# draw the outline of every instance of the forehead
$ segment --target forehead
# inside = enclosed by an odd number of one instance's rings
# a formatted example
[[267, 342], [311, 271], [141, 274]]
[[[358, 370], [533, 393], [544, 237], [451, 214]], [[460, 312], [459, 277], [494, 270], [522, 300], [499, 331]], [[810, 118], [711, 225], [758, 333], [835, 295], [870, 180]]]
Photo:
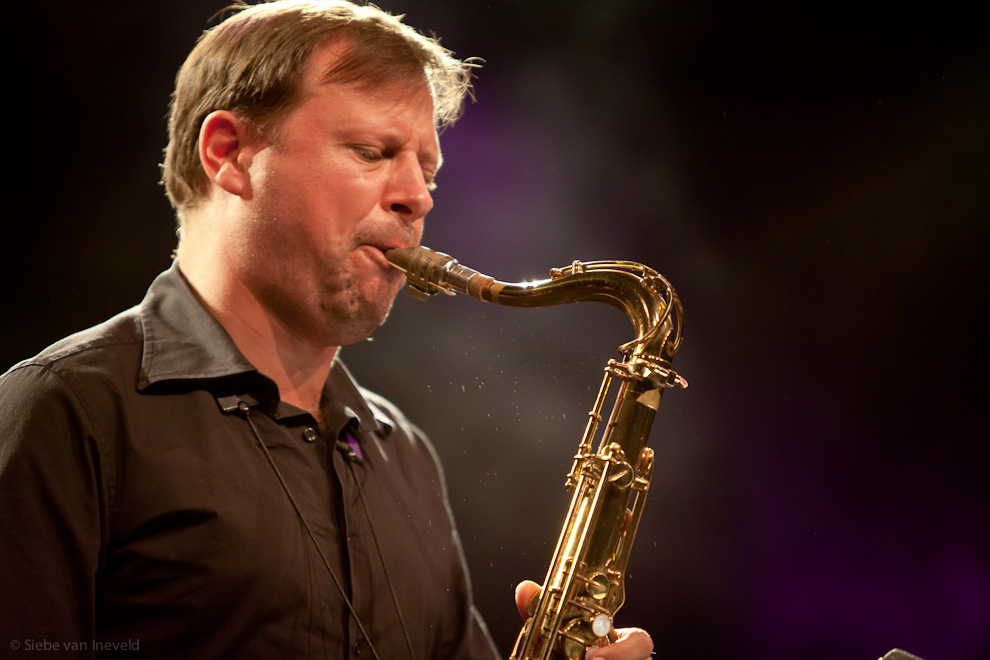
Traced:
[[323, 86], [338, 84], [373, 95], [380, 94], [385, 98], [401, 95], [411, 99], [411, 92], [425, 91], [429, 95], [434, 115], [436, 110], [430, 86], [425, 72], [416, 61], [392, 60], [368, 61], [359, 53], [352, 58], [351, 43], [346, 37], [340, 37], [318, 47], [309, 58], [304, 69], [303, 90], [306, 94], [316, 92]]
[[341, 82], [327, 81], [325, 73], [341, 55], [341, 46], [327, 45], [315, 52], [308, 63], [299, 103], [286, 119], [287, 123], [305, 122], [313, 129], [341, 134], [351, 132], [374, 132], [401, 142], [413, 140], [427, 148], [438, 149], [434, 99], [424, 77], [417, 80], [401, 80], [376, 86], [354, 82]]
[[357, 144], [375, 146], [388, 150], [408, 149], [416, 152], [418, 160], [434, 174], [442, 162], [433, 97], [426, 83], [410, 84], [405, 81], [378, 87], [371, 87], [357, 83], [327, 82], [324, 73], [340, 53], [331, 47], [324, 47], [312, 55], [298, 102], [280, 124], [277, 141], [286, 146], [286, 140], [315, 144]]

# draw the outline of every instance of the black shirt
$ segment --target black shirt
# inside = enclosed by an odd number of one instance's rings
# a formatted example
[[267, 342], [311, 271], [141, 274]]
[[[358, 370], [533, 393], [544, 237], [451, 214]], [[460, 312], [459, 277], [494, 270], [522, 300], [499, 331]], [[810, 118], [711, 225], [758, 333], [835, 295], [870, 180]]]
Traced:
[[385, 400], [357, 386], [338, 360], [324, 388], [324, 430], [308, 413], [279, 400], [276, 383], [256, 371], [194, 295], [176, 265], [155, 280], [142, 304], [100, 325], [64, 340], [0, 376], [0, 644], [23, 650], [77, 650], [82, 658], [124, 645], [144, 657], [225, 658], [340, 658], [373, 656], [344, 597], [348, 597], [382, 660], [409, 658], [398, 611], [417, 660], [496, 657], [488, 635], [471, 602], [470, 589], [439, 466], [429, 441]]

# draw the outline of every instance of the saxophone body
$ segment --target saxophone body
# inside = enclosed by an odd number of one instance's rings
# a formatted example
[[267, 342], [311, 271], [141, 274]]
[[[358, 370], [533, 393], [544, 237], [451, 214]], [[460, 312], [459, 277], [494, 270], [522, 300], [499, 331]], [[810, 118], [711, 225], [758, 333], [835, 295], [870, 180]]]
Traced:
[[[551, 270], [549, 279], [531, 283], [505, 283], [463, 266], [447, 255], [421, 247], [386, 251], [390, 264], [406, 273], [411, 295], [423, 300], [436, 293], [462, 293], [483, 301], [515, 307], [541, 307], [585, 301], [604, 302], [622, 310], [634, 326], [635, 338], [619, 347], [622, 360], [610, 360], [565, 484], [573, 497], [542, 589], [530, 604], [530, 614], [518, 636], [509, 660], [582, 659], [589, 646], [605, 644], [614, 636], [612, 619], [625, 600], [624, 575], [652, 476], [654, 453], [646, 444], [664, 389], [687, 386], [687, 382], [671, 369], [670, 362], [682, 339], [683, 309], [672, 286], [654, 270], [638, 263], [617, 261], [575, 262], [569, 267]], [[602, 410], [612, 388], [617, 388], [611, 413], [605, 419]]]

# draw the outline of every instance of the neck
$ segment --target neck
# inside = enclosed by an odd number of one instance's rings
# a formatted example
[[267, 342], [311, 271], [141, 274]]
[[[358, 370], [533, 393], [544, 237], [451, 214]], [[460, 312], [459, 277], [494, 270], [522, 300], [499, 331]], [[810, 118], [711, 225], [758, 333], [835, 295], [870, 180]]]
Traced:
[[314, 345], [295, 334], [266, 309], [245, 285], [216, 259], [198, 258], [196, 252], [182, 249], [181, 243], [177, 253], [182, 271], [199, 300], [224, 328], [244, 356], [262, 373], [276, 382], [282, 400], [311, 413], [318, 421], [322, 421], [320, 404], [323, 388], [339, 347]]
[[324, 347], [313, 346], [298, 339], [260, 309], [253, 311], [242, 305], [224, 305], [222, 299], [219, 304], [201, 296], [204, 304], [225, 329], [244, 356], [263, 374], [273, 379], [278, 386], [281, 400], [307, 411], [318, 421], [322, 421], [320, 405], [323, 389], [338, 350], [336, 346]]

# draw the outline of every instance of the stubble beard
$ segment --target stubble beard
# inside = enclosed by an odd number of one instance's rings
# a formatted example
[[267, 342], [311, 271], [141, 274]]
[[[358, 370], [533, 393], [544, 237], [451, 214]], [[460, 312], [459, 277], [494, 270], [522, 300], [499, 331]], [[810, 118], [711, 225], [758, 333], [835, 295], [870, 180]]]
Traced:
[[[286, 236], [274, 214], [266, 213], [255, 218], [263, 229], [258, 235], [262, 238], [241, 246], [242, 259], [255, 261], [251, 286], [258, 300], [272, 318], [287, 332], [298, 340], [315, 347], [326, 347], [350, 345], [364, 340], [386, 320], [404, 279], [398, 271], [376, 273], [369, 279], [354, 263], [357, 247], [349, 242], [337, 245], [328, 250], [315, 246], [301, 252], [299, 240]], [[258, 263], [266, 264], [265, 268], [257, 269]]]
[[263, 303], [274, 317], [299, 339], [314, 346], [324, 347], [349, 345], [363, 341], [385, 322], [405, 279], [399, 271], [375, 272], [369, 276], [364, 269], [352, 263], [353, 259], [360, 259], [353, 246], [341, 246], [331, 254], [307, 255], [303, 264], [282, 269], [268, 283], [268, 291]]
[[332, 345], [343, 346], [358, 343], [366, 339], [385, 322], [389, 315], [401, 285], [401, 279], [393, 283], [392, 278], [382, 278], [378, 281], [370, 282], [363, 280], [348, 272], [338, 271], [329, 279], [322, 281], [335, 283], [323, 291], [320, 300], [320, 316], [324, 321], [325, 340], [331, 341]]
[[364, 259], [357, 254], [361, 245], [382, 243], [381, 237], [394, 235], [395, 231], [376, 225], [331, 246], [308, 244], [305, 235], [289, 235], [283, 218], [286, 212], [285, 202], [279, 199], [278, 204], [262, 206], [254, 217], [250, 241], [242, 245], [242, 254], [253, 255], [259, 262], [268, 264], [256, 282], [256, 295], [269, 314], [294, 337], [315, 347], [345, 346], [365, 340], [386, 320], [405, 279], [399, 271], [392, 269], [367, 271], [363, 265], [354, 261]]

